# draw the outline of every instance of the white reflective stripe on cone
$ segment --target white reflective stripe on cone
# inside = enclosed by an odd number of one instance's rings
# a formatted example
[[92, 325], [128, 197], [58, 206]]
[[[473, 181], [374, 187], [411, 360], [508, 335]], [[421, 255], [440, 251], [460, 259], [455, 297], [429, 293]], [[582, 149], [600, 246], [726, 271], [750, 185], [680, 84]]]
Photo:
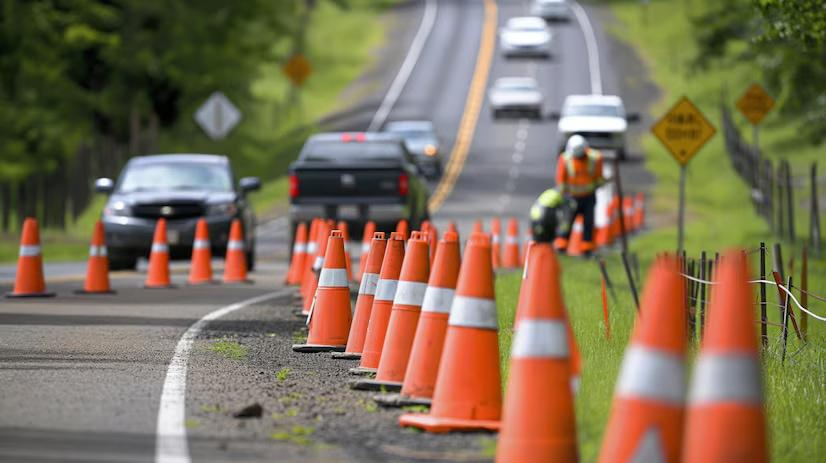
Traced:
[[493, 244], [499, 244], [500, 240], [499, 236], [497, 235], [493, 235], [491, 240]]
[[107, 256], [107, 250], [106, 246], [98, 246], [92, 245], [89, 249], [89, 256], [92, 257], [102, 257]]
[[567, 336], [567, 330], [564, 321], [548, 319], [521, 319], [517, 327], [512, 349], [512, 358], [569, 358], [569, 346]]
[[394, 304], [414, 306], [421, 306], [423, 302], [427, 287], [427, 283], [399, 280], [394, 299]]
[[196, 249], [207, 249], [211, 246], [209, 240], [200, 239], [196, 239], [193, 244], [193, 248]]
[[371, 295], [375, 295], [379, 279], [379, 275], [375, 273], [363, 273], [361, 281], [359, 290], [359, 294]]
[[758, 405], [762, 402], [762, 391], [760, 371], [760, 366], [755, 356], [746, 354], [702, 354], [698, 360], [694, 371], [689, 400], [692, 405], [696, 405], [723, 402], [733, 402]]
[[422, 306], [422, 311], [426, 312], [443, 313], [450, 313], [450, 310], [455, 293], [455, 290], [451, 289], [432, 286], [428, 286], [426, 290]]
[[311, 242], [307, 245], [307, 252], [311, 254], [314, 254], [318, 252], [318, 245], [315, 241]]
[[170, 250], [169, 249], [167, 244], [157, 243], [153, 243], [151, 248], [151, 252], [158, 253], [166, 253]]
[[572, 232], [583, 232], [583, 223], [578, 221], [574, 223], [572, 228]]
[[659, 430], [656, 426], [650, 426], [640, 440], [631, 457], [628, 463], [666, 463], [668, 460], [666, 456]]
[[312, 270], [315, 271], [319, 271], [323, 266], [324, 261], [324, 257], [320, 256], [316, 256], [316, 257], [312, 266]]
[[367, 254], [369, 251], [371, 246], [369, 242], [364, 242], [361, 247], [361, 251], [363, 254]]
[[489, 329], [498, 330], [498, 325], [495, 301], [491, 299], [487, 299], [475, 297], [456, 295], [451, 306], [449, 321], [449, 325], [454, 326]]
[[348, 277], [346, 269], [321, 268], [318, 284], [319, 287], [348, 287]]
[[632, 345], [625, 352], [616, 388], [616, 395], [637, 397], [643, 399], [667, 402], [676, 405], [683, 404], [685, 396], [685, 372], [684, 359], [679, 356], [639, 345]]
[[19, 249], [19, 257], [30, 257], [39, 256], [41, 252], [41, 247], [38, 245], [21, 245]]
[[505, 243], [508, 244], [517, 244], [518, 242], [518, 238], [514, 236], [507, 236], [505, 240]]
[[374, 300], [385, 301], [393, 301], [394, 299], [398, 284], [398, 280], [379, 279], [375, 294]]
[[293, 248], [293, 252], [296, 253], [305, 253], [307, 250], [307, 245], [304, 243], [295, 243]]
[[242, 241], [235, 240], [231, 240], [228, 242], [227, 249], [230, 250], [244, 250], [244, 242]]

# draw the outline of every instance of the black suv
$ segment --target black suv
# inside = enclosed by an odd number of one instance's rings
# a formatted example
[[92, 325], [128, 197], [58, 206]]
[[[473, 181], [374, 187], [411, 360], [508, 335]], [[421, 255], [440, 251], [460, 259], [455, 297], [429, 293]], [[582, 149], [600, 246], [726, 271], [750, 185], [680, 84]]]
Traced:
[[156, 221], [160, 218], [166, 218], [170, 257], [174, 259], [190, 258], [196, 225], [199, 218], [205, 218], [208, 225], [213, 256], [221, 257], [225, 255], [230, 226], [233, 219], [240, 218], [244, 229], [248, 265], [251, 271], [255, 264], [255, 217], [246, 197], [247, 193], [260, 188], [260, 180], [254, 177], [241, 178], [236, 187], [229, 161], [226, 156], [194, 154], [172, 154], [135, 157], [126, 164], [116, 183], [107, 178], [97, 179], [95, 186], [96, 190], [110, 195], [102, 214], [111, 269], [134, 269], [138, 258], [149, 256]]

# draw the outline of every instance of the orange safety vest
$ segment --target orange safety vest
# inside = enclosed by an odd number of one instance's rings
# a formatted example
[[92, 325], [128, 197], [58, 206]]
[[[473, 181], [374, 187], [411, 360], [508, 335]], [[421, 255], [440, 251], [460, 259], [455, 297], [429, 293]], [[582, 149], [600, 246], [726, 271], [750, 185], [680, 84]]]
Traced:
[[577, 159], [565, 153], [560, 154], [557, 175], [557, 182], [559, 187], [565, 187], [572, 196], [584, 196], [593, 194], [602, 182], [602, 174], [600, 166], [602, 159], [601, 153], [599, 151], [588, 149], [584, 158]]

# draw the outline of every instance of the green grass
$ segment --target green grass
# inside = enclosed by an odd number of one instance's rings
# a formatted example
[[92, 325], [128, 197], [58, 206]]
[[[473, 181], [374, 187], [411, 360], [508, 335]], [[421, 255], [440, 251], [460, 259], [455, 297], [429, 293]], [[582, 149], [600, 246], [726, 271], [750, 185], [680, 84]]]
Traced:
[[242, 345], [236, 341], [226, 338], [225, 338], [212, 342], [208, 349], [210, 351], [230, 359], [239, 360], [246, 358], [248, 354], [248, 347]]
[[276, 372], [276, 378], [279, 382], [283, 382], [284, 381], [288, 378], [290, 372], [290, 368], [285, 367]]
[[[651, 110], [654, 115], [661, 115], [682, 95], [688, 95], [720, 129], [720, 97], [726, 91], [725, 101], [730, 105], [751, 82], [756, 69], [749, 63], [720, 62], [706, 72], [695, 72], [690, 65], [695, 53], [687, 7], [696, 13], [705, 2], [674, 0], [649, 3], [648, 21], [643, 25], [638, 0], [615, 0], [608, 3], [619, 20], [610, 32], [636, 49], [664, 94]], [[605, 340], [601, 306], [599, 270], [595, 262], [563, 258], [563, 288], [574, 331], [583, 357], [582, 385], [576, 401], [580, 448], [583, 461], [596, 460], [610, 409], [614, 384], [630, 333], [635, 312], [619, 257], [613, 254], [606, 257], [609, 273], [618, 289], [618, 301], [609, 300], [612, 340]], [[777, 327], [769, 327], [771, 346], [764, 356], [763, 367], [772, 461], [818, 461], [826, 450], [826, 359], [826, 323], [809, 320], [809, 344], [798, 343], [792, 330], [789, 336], [788, 356], [785, 365], [780, 364]], [[685, 247], [690, 256], [698, 257], [701, 250], [716, 252], [733, 246], [753, 250], [764, 240], [768, 245], [779, 240], [771, 236], [768, 226], [752, 209], [748, 188], [734, 172], [724, 151], [721, 132], [690, 163], [687, 181], [687, 222]], [[639, 254], [643, 277], [655, 254], [676, 249], [677, 164], [652, 135], [642, 139], [646, 168], [655, 174], [657, 180], [650, 198], [648, 212], [661, 226], [631, 239], [631, 251]], [[761, 144], [767, 157], [788, 159], [796, 176], [804, 174], [809, 162], [821, 156], [824, 149], [797, 143], [795, 121], [784, 120], [772, 112], [761, 127]], [[503, 380], [507, 374], [513, 319], [521, 277], [512, 273], [496, 278]], [[826, 261], [810, 259], [809, 287], [815, 294], [826, 295]], [[782, 242], [787, 272], [789, 257], [795, 255], [795, 279], [799, 279], [801, 238], [794, 244]], [[808, 218], [798, 212], [797, 230], [807, 230]], [[814, 312], [826, 315], [826, 304], [810, 301]], [[740, 114], [735, 115], [746, 137], [751, 133]], [[769, 322], [779, 323], [778, 311], [769, 307]], [[777, 304], [776, 292], [769, 291], [769, 304]], [[806, 195], [796, 190], [796, 200], [806, 200]], [[697, 347], [690, 348], [692, 364]]]
[[315, 428], [300, 425], [296, 425], [288, 429], [273, 432], [270, 436], [273, 440], [288, 442], [305, 446], [313, 443], [310, 436], [315, 432]]

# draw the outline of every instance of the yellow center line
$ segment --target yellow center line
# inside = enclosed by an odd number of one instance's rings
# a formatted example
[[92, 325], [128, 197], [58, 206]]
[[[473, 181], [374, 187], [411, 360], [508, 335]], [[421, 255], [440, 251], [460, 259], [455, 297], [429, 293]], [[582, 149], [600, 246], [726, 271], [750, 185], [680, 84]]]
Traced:
[[452, 191], [463, 169], [472, 142], [484, 99], [485, 91], [490, 69], [494, 55], [497, 25], [497, 8], [495, 0], [484, 0], [484, 21], [476, 63], [465, 106], [450, 157], [443, 176], [430, 198], [428, 205], [431, 213], [438, 211]]

